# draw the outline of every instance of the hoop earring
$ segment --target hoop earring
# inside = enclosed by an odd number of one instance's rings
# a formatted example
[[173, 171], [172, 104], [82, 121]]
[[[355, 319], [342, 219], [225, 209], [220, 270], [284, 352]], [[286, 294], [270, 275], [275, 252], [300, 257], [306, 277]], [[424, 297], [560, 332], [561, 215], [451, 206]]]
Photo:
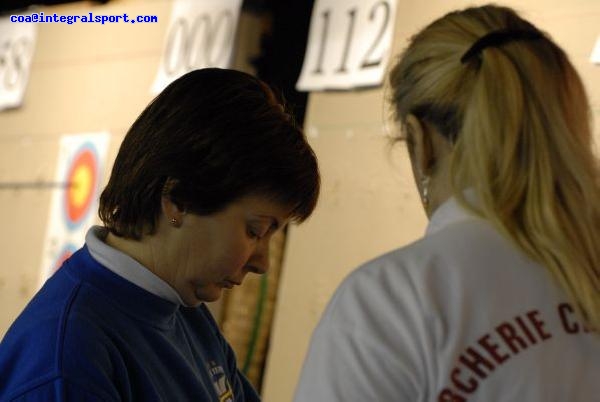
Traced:
[[421, 192], [420, 196], [421, 196], [422, 203], [425, 207], [426, 209], [429, 205], [430, 200], [429, 197], [429, 189], [430, 177], [426, 175], [425, 175], [420, 178], [421, 184]]

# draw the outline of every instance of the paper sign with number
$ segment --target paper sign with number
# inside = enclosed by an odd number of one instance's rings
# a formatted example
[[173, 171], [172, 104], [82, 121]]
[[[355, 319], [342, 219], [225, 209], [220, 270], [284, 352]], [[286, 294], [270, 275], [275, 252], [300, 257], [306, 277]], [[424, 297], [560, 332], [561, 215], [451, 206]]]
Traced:
[[592, 63], [596, 64], [600, 64], [600, 35], [597, 40], [594, 48], [591, 55], [590, 60]]
[[0, 110], [8, 108], [18, 107], [22, 104], [27, 84], [36, 41], [36, 28], [35, 24], [25, 23], [16, 23], [10, 22], [9, 16], [5, 18], [0, 18]]
[[174, 80], [186, 73], [195, 69], [210, 67], [216, 67], [227, 68], [230, 64], [241, 5], [241, 0], [178, 0], [174, 3], [170, 22], [167, 30], [165, 46], [155, 81], [151, 90], [155, 95]]
[[299, 90], [345, 89], [368, 86], [377, 86], [381, 84], [390, 53], [396, 10], [396, 0], [317, 0], [313, 9], [308, 43], [302, 70], [297, 86]]

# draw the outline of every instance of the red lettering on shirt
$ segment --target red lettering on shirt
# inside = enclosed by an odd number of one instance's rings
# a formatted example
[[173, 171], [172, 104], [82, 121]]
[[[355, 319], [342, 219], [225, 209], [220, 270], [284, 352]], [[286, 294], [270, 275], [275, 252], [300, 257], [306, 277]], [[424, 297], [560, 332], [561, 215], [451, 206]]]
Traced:
[[563, 303], [558, 306], [558, 310], [561, 322], [565, 331], [570, 334], [575, 334], [579, 332], [579, 325], [575, 321], [571, 321], [568, 316], [573, 314], [574, 312], [573, 308], [567, 303]]
[[509, 358], [509, 354], [500, 354], [497, 350], [501, 348], [497, 343], [490, 341], [491, 335], [487, 334], [480, 338], [478, 342], [489, 354], [495, 361], [499, 365], [501, 364]]
[[471, 376], [467, 381], [468, 385], [463, 382], [459, 377], [461, 369], [457, 367], [452, 370], [451, 377], [452, 384], [458, 389], [466, 393], [471, 393], [476, 390], [478, 386], [478, 382]]
[[486, 368], [491, 372], [495, 368], [492, 362], [491, 362], [483, 356], [472, 347], [468, 347], [465, 352], [467, 354], [462, 354], [459, 359], [459, 361], [470, 369], [482, 379], [484, 379], [487, 377], [487, 373], [480, 368], [480, 366], [484, 366]]
[[495, 328], [497, 332], [503, 340], [505, 344], [509, 347], [513, 354], [516, 354], [520, 352], [519, 347], [515, 344], [518, 344], [522, 351], [528, 347], [527, 344], [523, 338], [517, 334], [517, 332], [513, 325], [507, 322], [505, 322]]
[[469, 394], [477, 389], [477, 380], [471, 377], [467, 380], [468, 385], [463, 382], [459, 377], [461, 370], [456, 366], [450, 375], [450, 379], [452, 380], [452, 384], [461, 391], [465, 392]]
[[[552, 338], [552, 334], [546, 329], [546, 324], [538, 310], [532, 310], [516, 317], [508, 322], [503, 322], [495, 327], [495, 331], [483, 334], [474, 345], [466, 347], [463, 353], [459, 355], [457, 365], [450, 371], [449, 386], [442, 389], [438, 395], [438, 402], [467, 402], [467, 395], [474, 393], [485, 379], [499, 366], [522, 351], [545, 340]], [[572, 333], [583, 330], [584, 326], [577, 324], [572, 316], [574, 309], [567, 304], [561, 304], [558, 308], [561, 321], [567, 332]]]
[[549, 333], [545, 332], [544, 328], [545, 322], [541, 320], [538, 316], [540, 314], [538, 310], [534, 310], [528, 313], [527, 312], [527, 316], [541, 338], [542, 340], [546, 340], [552, 337], [553, 336]]
[[446, 389], [442, 390], [439, 395], [438, 398], [438, 402], [466, 402], [467, 400], [461, 396], [457, 394], [446, 388]]
[[580, 316], [578, 316], [576, 310], [568, 303], [563, 303], [558, 306], [558, 311], [561, 322], [565, 332], [569, 334], [588, 333], [595, 332], [589, 328], [584, 324], [579, 321]]
[[518, 325], [523, 332], [531, 343], [531, 344], [535, 344], [538, 342], [537, 341], [521, 317], [516, 317], [515, 321], [516, 321]]

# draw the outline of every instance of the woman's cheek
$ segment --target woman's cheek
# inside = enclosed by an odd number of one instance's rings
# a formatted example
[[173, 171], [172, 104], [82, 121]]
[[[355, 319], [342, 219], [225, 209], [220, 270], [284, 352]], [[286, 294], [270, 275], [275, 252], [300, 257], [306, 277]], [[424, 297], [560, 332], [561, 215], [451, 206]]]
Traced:
[[230, 256], [229, 254], [230, 262], [228, 266], [231, 271], [230, 273], [236, 273], [244, 268], [249, 262], [255, 248], [255, 242], [251, 241], [242, 241], [236, 243], [235, 247], [232, 248]]

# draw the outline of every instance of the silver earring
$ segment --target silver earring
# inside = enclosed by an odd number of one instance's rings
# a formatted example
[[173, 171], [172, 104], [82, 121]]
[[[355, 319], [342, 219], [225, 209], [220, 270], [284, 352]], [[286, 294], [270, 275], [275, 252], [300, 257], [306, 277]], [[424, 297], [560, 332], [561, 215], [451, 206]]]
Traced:
[[429, 189], [430, 177], [426, 175], [422, 175], [420, 180], [421, 182], [421, 198], [422, 202], [425, 207], [428, 207], [429, 203]]
[[176, 218], [172, 218], [170, 221], [171, 225], [175, 227], [178, 227], [179, 225], [179, 223], [177, 219]]

